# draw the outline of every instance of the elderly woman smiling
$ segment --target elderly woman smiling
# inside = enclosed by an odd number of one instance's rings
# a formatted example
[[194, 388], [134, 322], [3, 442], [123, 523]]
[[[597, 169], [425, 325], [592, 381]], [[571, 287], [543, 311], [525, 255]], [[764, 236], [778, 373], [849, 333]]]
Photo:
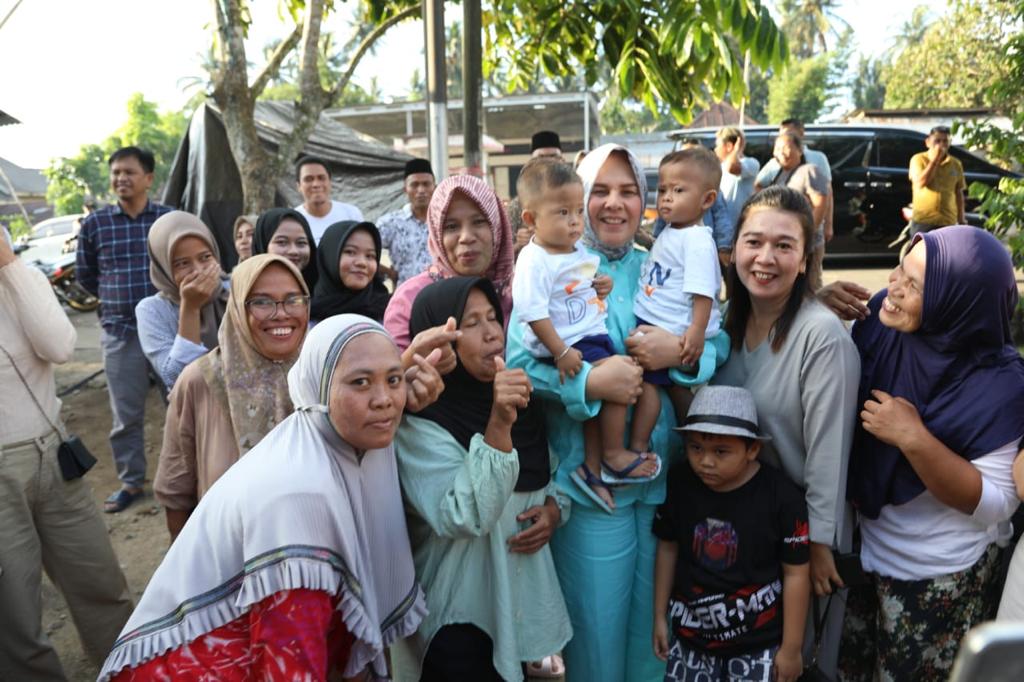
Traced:
[[999, 576], [998, 543], [1009, 536], [1008, 520], [1019, 503], [1011, 471], [1024, 435], [1024, 364], [1010, 338], [1010, 318], [1019, 297], [1009, 254], [993, 235], [975, 227], [955, 226], [920, 234], [898, 268], [889, 277], [889, 287], [870, 300], [868, 317], [854, 327], [853, 336], [862, 357], [860, 422], [850, 466], [850, 497], [858, 511], [862, 540], [861, 559], [871, 585], [851, 593], [843, 645], [842, 668], [844, 680], [947, 678], [961, 639], [970, 627], [993, 616]]

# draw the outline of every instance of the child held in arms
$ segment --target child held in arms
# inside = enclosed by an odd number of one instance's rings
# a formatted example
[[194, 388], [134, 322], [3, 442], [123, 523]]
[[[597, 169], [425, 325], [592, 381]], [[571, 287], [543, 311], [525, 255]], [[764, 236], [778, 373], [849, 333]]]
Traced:
[[801, 650], [810, 595], [808, 518], [803, 493], [779, 471], [757, 461], [762, 441], [753, 396], [744, 387], [706, 386], [697, 392], [681, 430], [685, 432], [687, 460], [676, 465], [669, 473], [666, 501], [658, 507], [652, 529], [658, 540], [655, 566], [653, 643], [655, 654], [667, 663], [665, 680], [718, 680], [733, 679], [793, 682], [802, 672]]
[[681, 337], [681, 371], [670, 378], [668, 370], [645, 372], [643, 390], [634, 411], [632, 447], [639, 448], [646, 444], [655, 426], [661, 407], [658, 387], [665, 387], [672, 401], [679, 423], [685, 417], [692, 395], [690, 387], [706, 383], [728, 357], [730, 346], [728, 335], [720, 329], [721, 317], [717, 302], [721, 279], [717, 248], [710, 228], [702, 224], [703, 214], [715, 201], [721, 178], [721, 165], [713, 153], [702, 146], [674, 152], [663, 158], [659, 167], [658, 212], [667, 225], [657, 238], [643, 267], [634, 306], [638, 326], [647, 325], [657, 326]]
[[[599, 364], [617, 353], [607, 330], [605, 299], [611, 291], [611, 277], [596, 274], [600, 257], [588, 252], [579, 241], [584, 229], [584, 196], [582, 182], [569, 165], [549, 159], [533, 159], [523, 169], [516, 185], [521, 204], [523, 223], [534, 230], [533, 238], [520, 252], [513, 281], [514, 317], [526, 326], [523, 343], [534, 357], [554, 363], [562, 380], [580, 372], [584, 362]], [[579, 470], [571, 475], [572, 480], [605, 511], [612, 512], [614, 499], [608, 486], [595, 472], [614, 472], [614, 483], [632, 483], [649, 481], [660, 473], [661, 461], [657, 455], [645, 451], [646, 443], [638, 453], [624, 447], [627, 404], [605, 401], [597, 417], [584, 423], [585, 461]]]

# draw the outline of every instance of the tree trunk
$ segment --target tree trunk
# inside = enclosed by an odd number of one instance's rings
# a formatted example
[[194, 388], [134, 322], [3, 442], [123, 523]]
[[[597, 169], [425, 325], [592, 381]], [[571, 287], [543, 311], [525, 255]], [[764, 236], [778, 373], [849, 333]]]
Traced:
[[[213, 77], [213, 98], [222, 113], [230, 150], [238, 168], [243, 188], [243, 213], [257, 213], [273, 206], [277, 181], [302, 151], [323, 110], [348, 83], [357, 64], [370, 47], [387, 29], [405, 19], [418, 15], [418, 5], [399, 12], [383, 22], [361, 41], [339, 83], [328, 90], [320, 83], [319, 64], [320, 60], [319, 41], [326, 0], [306, 0], [303, 20], [288, 39], [281, 44], [250, 87], [244, 45], [244, 0], [212, 0], [216, 20], [219, 53], [218, 68]], [[276, 73], [285, 56], [296, 44], [300, 45], [300, 95], [294, 106], [294, 128], [275, 153], [269, 152], [260, 142], [254, 119], [254, 105], [265, 86]]]

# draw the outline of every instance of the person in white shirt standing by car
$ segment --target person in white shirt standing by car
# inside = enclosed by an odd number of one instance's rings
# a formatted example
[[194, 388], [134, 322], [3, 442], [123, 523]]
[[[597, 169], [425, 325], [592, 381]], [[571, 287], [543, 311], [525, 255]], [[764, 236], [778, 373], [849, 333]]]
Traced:
[[331, 177], [326, 161], [317, 157], [302, 156], [296, 164], [296, 178], [299, 191], [303, 198], [303, 203], [294, 208], [307, 219], [314, 239], [318, 244], [327, 227], [337, 222], [347, 221], [364, 222], [362, 211], [354, 205], [332, 200], [331, 195]]
[[[754, 185], [761, 164], [754, 158], [744, 156], [745, 139], [741, 130], [735, 127], [727, 126], [717, 131], [714, 151], [722, 166], [722, 177], [720, 185], [720, 194], [725, 202], [732, 225], [737, 225], [743, 204], [755, 191]], [[731, 250], [719, 249], [719, 255], [726, 267]]]

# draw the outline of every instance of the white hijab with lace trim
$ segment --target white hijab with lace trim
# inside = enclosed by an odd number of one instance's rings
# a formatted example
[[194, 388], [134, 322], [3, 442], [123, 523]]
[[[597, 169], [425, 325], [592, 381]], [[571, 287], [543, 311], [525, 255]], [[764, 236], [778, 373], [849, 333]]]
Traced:
[[132, 667], [175, 649], [245, 614], [255, 604], [280, 591], [304, 588], [341, 596], [338, 606], [347, 630], [356, 637], [343, 675], [352, 676], [370, 666], [375, 676], [388, 677], [383, 650], [395, 640], [413, 633], [426, 613], [424, 596], [415, 578], [393, 448], [367, 451], [361, 458], [339, 437], [328, 416], [328, 391], [337, 361], [350, 341], [366, 333], [387, 334], [382, 325], [359, 315], [342, 315], [325, 319], [310, 331], [299, 358], [287, 377], [295, 411], [221, 477], [202, 499], [155, 573], [98, 676], [104, 682], [125, 667]]

